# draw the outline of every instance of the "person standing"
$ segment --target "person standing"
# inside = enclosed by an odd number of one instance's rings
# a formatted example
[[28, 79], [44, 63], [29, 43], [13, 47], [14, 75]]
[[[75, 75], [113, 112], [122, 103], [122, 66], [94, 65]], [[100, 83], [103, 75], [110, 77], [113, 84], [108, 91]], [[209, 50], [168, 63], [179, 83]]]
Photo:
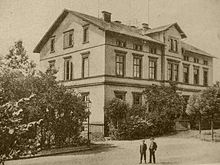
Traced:
[[145, 139], [144, 141], [143, 139], [142, 144], [140, 144], [140, 163], [139, 164], [143, 163], [142, 162], [143, 156], [144, 158], [145, 164], [146, 162], [146, 156], [147, 144], [145, 143]]
[[153, 137], [149, 139], [151, 140], [150, 144], [149, 149], [150, 154], [150, 158], [149, 163], [152, 163], [152, 156], [153, 158], [153, 163], [156, 163], [155, 156], [155, 152], [157, 149], [157, 145], [155, 141], [154, 143], [154, 138]]

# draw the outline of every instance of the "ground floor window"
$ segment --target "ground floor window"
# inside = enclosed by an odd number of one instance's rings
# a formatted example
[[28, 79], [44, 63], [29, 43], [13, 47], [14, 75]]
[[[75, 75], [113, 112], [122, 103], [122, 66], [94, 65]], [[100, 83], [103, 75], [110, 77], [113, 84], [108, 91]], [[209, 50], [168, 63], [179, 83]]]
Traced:
[[142, 103], [142, 94], [140, 93], [134, 92], [132, 93], [133, 95], [133, 105], [141, 105]]
[[115, 97], [116, 98], [120, 99], [124, 101], [125, 101], [126, 91], [114, 91]]

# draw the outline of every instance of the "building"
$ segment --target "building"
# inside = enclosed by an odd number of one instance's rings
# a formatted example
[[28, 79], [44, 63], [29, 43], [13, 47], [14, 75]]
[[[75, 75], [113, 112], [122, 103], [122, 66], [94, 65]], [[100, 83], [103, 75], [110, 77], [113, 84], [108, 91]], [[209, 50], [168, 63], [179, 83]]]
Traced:
[[53, 24], [43, 37], [34, 50], [35, 53], [40, 53], [40, 69], [45, 70], [49, 67], [54, 67], [58, 70], [57, 79], [65, 85], [75, 89], [82, 94], [85, 98], [89, 97], [91, 101], [91, 115], [90, 120], [93, 125], [92, 132], [98, 132], [103, 134], [104, 120], [104, 106], [115, 97], [125, 100], [131, 104], [141, 104], [142, 100], [142, 92], [146, 86], [154, 84], [166, 83], [169, 81], [174, 81], [178, 83], [178, 87], [183, 96], [188, 97], [193, 93], [201, 90], [212, 84], [213, 64], [213, 56], [197, 48], [182, 41], [187, 36], [176, 22], [172, 24], [151, 29], [147, 24], [143, 23], [141, 28], [125, 25], [118, 21], [111, 21], [111, 13], [103, 11], [103, 18], [98, 18], [77, 12], [65, 9]]

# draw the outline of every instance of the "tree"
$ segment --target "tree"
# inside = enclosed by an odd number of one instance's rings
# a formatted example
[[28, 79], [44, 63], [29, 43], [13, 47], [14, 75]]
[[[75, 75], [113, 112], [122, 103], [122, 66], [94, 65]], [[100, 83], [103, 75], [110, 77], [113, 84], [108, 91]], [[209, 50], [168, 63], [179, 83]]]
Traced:
[[20, 39], [19, 41], [16, 41], [14, 45], [9, 49], [9, 53], [5, 56], [4, 63], [4, 64], [10, 68], [14, 69], [18, 69], [24, 73], [27, 74], [33, 74], [36, 64], [32, 61], [29, 58], [23, 45], [23, 43]]
[[158, 133], [156, 134], [160, 134], [167, 133], [173, 130], [175, 122], [175, 120], [181, 116], [184, 112], [184, 99], [178, 92], [177, 94], [177, 89], [176, 85], [171, 83], [169, 86], [163, 85], [165, 84], [158, 85], [154, 85], [147, 87], [144, 91], [145, 101], [148, 105], [149, 113], [149, 121], [152, 125], [152, 127], [157, 127], [158, 129]]
[[202, 106], [201, 103], [202, 99], [201, 101], [201, 96], [198, 94], [194, 94], [192, 95], [191, 95], [188, 101], [187, 108], [186, 107], [186, 112], [189, 116], [193, 117], [193, 121], [194, 119], [197, 120], [198, 120], [199, 126], [199, 134], [201, 134], [201, 122], [202, 116], [201, 111], [200, 111], [202, 107], [200, 106]]
[[211, 124], [211, 128], [212, 140], [214, 139], [214, 131], [213, 133], [214, 121], [215, 115], [220, 112], [220, 104], [219, 99], [218, 97], [220, 92], [220, 88], [215, 86], [214, 87], [210, 87], [206, 89], [201, 92], [201, 107], [200, 111], [201, 113], [209, 118]]

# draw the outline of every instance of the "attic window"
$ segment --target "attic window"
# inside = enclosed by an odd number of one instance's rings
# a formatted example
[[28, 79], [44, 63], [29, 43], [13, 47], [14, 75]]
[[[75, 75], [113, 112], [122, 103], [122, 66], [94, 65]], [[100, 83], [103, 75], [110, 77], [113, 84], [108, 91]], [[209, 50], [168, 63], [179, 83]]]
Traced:
[[176, 39], [172, 38], [169, 39], [170, 43], [170, 50], [169, 51], [177, 53], [178, 51], [178, 41]]
[[116, 40], [116, 45], [120, 47], [126, 47], [126, 42], [121, 40]]
[[55, 52], [55, 36], [53, 36], [52, 38], [51, 36], [50, 43], [50, 51], [51, 53]]
[[84, 26], [83, 29], [83, 43], [88, 43], [89, 41], [89, 27], [88, 26]]
[[139, 44], [133, 44], [134, 51], [135, 50], [142, 51], [143, 50], [143, 46]]
[[65, 32], [64, 33], [63, 43], [63, 47], [64, 49], [68, 48], [73, 47], [74, 35], [74, 30], [73, 29]]

